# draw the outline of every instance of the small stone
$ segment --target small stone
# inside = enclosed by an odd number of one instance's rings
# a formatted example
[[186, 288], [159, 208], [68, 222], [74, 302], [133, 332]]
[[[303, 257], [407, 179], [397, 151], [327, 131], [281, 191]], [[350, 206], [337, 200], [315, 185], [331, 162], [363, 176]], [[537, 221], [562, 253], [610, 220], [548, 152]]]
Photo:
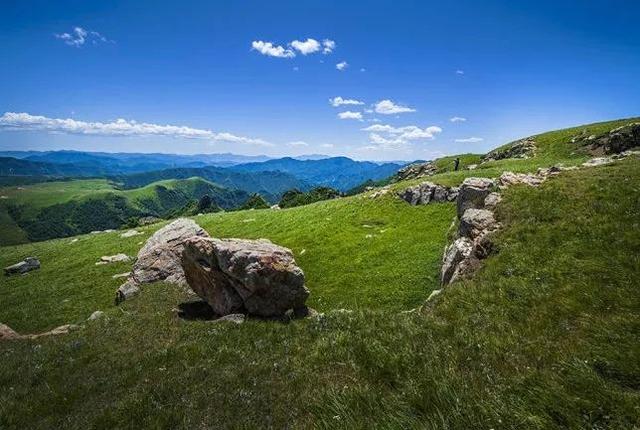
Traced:
[[110, 256], [102, 256], [100, 259], [99, 263], [106, 264], [120, 262], [128, 262], [130, 261], [130, 257], [125, 254], [121, 253], [118, 254]]
[[37, 258], [33, 257], [26, 257], [24, 260], [8, 267], [4, 268], [4, 272], [6, 276], [17, 274], [23, 274], [33, 270], [36, 270], [40, 268], [40, 262]]
[[103, 318], [105, 315], [106, 314], [102, 311], [98, 311], [100, 310], [93, 312], [88, 318], [89, 321], [92, 321]]
[[121, 238], [127, 238], [139, 235], [143, 234], [142, 233], [136, 230], [129, 230], [121, 234], [120, 235]]
[[235, 314], [230, 314], [211, 321], [214, 323], [219, 323], [228, 322], [236, 324], [241, 324], [245, 322], [246, 317], [244, 314], [238, 313], [233, 313]]

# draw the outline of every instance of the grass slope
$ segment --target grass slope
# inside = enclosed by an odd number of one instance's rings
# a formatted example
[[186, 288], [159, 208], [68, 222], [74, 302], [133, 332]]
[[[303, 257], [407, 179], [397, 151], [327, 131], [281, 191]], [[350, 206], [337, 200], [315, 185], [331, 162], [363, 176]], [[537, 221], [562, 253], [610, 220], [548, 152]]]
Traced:
[[248, 194], [242, 191], [227, 189], [199, 178], [190, 178], [177, 180], [164, 180], [137, 189], [121, 191], [114, 188], [113, 184], [104, 179], [63, 181], [51, 182], [25, 186], [0, 187], [0, 195], [4, 196], [0, 203], [0, 246], [22, 243], [32, 240], [43, 240], [55, 237], [65, 237], [96, 230], [119, 228], [131, 217], [150, 215], [163, 217], [206, 195], [211, 196], [219, 206], [228, 209], [236, 207], [248, 198]]
[[[178, 320], [170, 310], [184, 298], [179, 289], [160, 285], [147, 286], [139, 297], [116, 309], [108, 303], [117, 282], [108, 276], [127, 266], [92, 266], [93, 259], [104, 252], [135, 251], [135, 239], [119, 240], [111, 236], [85, 237], [73, 245], [61, 240], [12, 248], [2, 255], [2, 263], [36, 252], [45, 263], [41, 271], [2, 281], [0, 319], [24, 331], [42, 329], [62, 322], [79, 321], [95, 309], [107, 310], [107, 319], [94, 322], [66, 337], [0, 343], [0, 386], [0, 428], [109, 428], [116, 427], [169, 428], [631, 428], [640, 425], [640, 321], [640, 294], [635, 278], [640, 269], [640, 230], [637, 225], [640, 160], [634, 159], [610, 166], [565, 173], [536, 189], [514, 186], [506, 194], [498, 216], [504, 224], [498, 255], [488, 260], [477, 278], [449, 288], [430, 313], [398, 313], [396, 303], [383, 299], [399, 290], [397, 277], [428, 265], [428, 251], [387, 244], [382, 258], [367, 263], [374, 242], [359, 241], [365, 219], [355, 214], [376, 206], [376, 214], [387, 211], [412, 212], [410, 232], [414, 233], [433, 221], [432, 207], [444, 212], [440, 238], [453, 212], [449, 205], [414, 208], [389, 200], [342, 199], [284, 211], [253, 211], [199, 218], [216, 235], [266, 236], [295, 248], [299, 262], [308, 274], [314, 305], [324, 310], [361, 301], [348, 299], [362, 292], [381, 296], [383, 302], [362, 306], [353, 313], [330, 311], [322, 318], [288, 324], [252, 320], [240, 326]], [[378, 275], [361, 284], [348, 278], [364, 276], [376, 265], [386, 280], [367, 292], [367, 283], [376, 282]], [[338, 236], [358, 242], [353, 248], [332, 251]], [[55, 262], [74, 245], [79, 247], [63, 268]], [[429, 293], [422, 278], [411, 281], [424, 298]], [[402, 258], [413, 262], [388, 275]], [[323, 217], [343, 220], [318, 226]], [[333, 277], [343, 279], [334, 284], [325, 282]], [[426, 238], [412, 236], [414, 244]], [[295, 221], [310, 220], [302, 226]]]

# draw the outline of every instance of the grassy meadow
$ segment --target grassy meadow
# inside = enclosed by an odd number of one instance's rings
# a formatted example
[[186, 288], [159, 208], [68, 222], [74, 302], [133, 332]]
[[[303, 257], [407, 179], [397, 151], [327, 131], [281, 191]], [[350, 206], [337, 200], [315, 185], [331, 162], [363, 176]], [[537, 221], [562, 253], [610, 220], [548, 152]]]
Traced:
[[[259, 210], [209, 214], [194, 218], [214, 237], [266, 238], [292, 249], [312, 291], [308, 304], [324, 314], [316, 318], [285, 323], [252, 319], [240, 325], [178, 319], [174, 309], [189, 297], [179, 288], [165, 283], [144, 286], [140, 295], [117, 307], [113, 303], [114, 291], [122, 280], [111, 276], [131, 269], [129, 263], [95, 266], [98, 257], [119, 252], [135, 255], [141, 244], [159, 225], [143, 227], [144, 235], [123, 239], [118, 232], [68, 238], [1, 248], [0, 263], [5, 266], [31, 254], [41, 258], [42, 269], [20, 276], [0, 279], [0, 320], [22, 333], [43, 331], [68, 322], [82, 325], [68, 336], [0, 342], [0, 429], [42, 428], [399, 429], [630, 429], [640, 427], [640, 225], [640, 158], [635, 156], [615, 164], [561, 173], [538, 188], [515, 186], [505, 191], [496, 216], [504, 226], [497, 238], [498, 253], [486, 260], [476, 277], [452, 285], [424, 309], [420, 306], [438, 284], [440, 261], [455, 210], [453, 203], [413, 207], [388, 194], [374, 200], [365, 194], [283, 210]], [[557, 162], [576, 165], [588, 157], [566, 143], [581, 128], [538, 136], [540, 148], [537, 158], [492, 162], [475, 171], [445, 172], [428, 180], [455, 185], [468, 176], [498, 176], [502, 170], [528, 171]], [[106, 311], [104, 319], [84, 322], [94, 310]], [[410, 181], [392, 185], [395, 190], [419, 181]], [[619, 123], [588, 127], [607, 130]]]

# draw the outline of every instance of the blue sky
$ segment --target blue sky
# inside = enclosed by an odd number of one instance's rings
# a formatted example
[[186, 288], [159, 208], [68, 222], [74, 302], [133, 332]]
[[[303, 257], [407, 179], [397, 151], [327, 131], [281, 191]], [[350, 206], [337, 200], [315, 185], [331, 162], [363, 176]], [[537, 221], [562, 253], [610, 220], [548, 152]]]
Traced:
[[[57, 149], [189, 153], [229, 152], [277, 156], [318, 153], [376, 160], [432, 158], [444, 154], [484, 151], [525, 135], [571, 125], [640, 115], [640, 25], [640, 1], [562, 1], [365, 1], [271, 2], [245, 1], [8, 1], [0, 3], [0, 150], [19, 149], [46, 150]], [[336, 97], [362, 103], [333, 106]], [[341, 71], [336, 65], [347, 62]]]

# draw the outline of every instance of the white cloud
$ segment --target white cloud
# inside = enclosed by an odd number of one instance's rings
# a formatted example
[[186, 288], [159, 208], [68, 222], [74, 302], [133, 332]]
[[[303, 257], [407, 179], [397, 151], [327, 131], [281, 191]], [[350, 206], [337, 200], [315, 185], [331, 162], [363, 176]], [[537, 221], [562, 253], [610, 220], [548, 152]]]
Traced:
[[457, 143], [477, 143], [482, 141], [485, 139], [478, 137], [469, 137], [471, 138], [455, 139], [456, 144]]
[[416, 140], [431, 140], [435, 139], [435, 135], [441, 133], [442, 129], [436, 126], [431, 126], [424, 128], [418, 127], [413, 125], [401, 127], [394, 127], [390, 125], [374, 124], [361, 130], [370, 132], [369, 139], [371, 143], [387, 149], [391, 149], [398, 148]]
[[454, 123], [459, 122], [466, 122], [467, 120], [466, 118], [462, 117], [455, 116], [451, 118], [450, 117], [450, 122]]
[[9, 130], [18, 131], [23, 130], [98, 136], [162, 136], [209, 140], [255, 145], [269, 146], [273, 145], [261, 139], [256, 139], [238, 136], [225, 132], [216, 133], [210, 130], [193, 128], [185, 126], [162, 125], [147, 123], [139, 123], [133, 120], [118, 119], [111, 122], [87, 122], [70, 119], [58, 119], [31, 115], [27, 113], [21, 113], [5, 112], [0, 118], [0, 130]]
[[298, 66], [294, 66], [293, 69], [293, 71], [299, 71], [299, 67]]
[[329, 103], [334, 107], [338, 107], [342, 105], [364, 105], [364, 102], [358, 100], [352, 99], [345, 99], [339, 96], [331, 99], [329, 99]]
[[318, 41], [314, 39], [308, 38], [305, 42], [295, 40], [290, 43], [291, 46], [302, 54], [305, 55], [311, 54], [317, 52], [321, 49], [321, 45]]
[[349, 65], [346, 61], [342, 61], [342, 62], [336, 64], [336, 69], [340, 70], [338, 71], [344, 71], [347, 67], [348, 69]]
[[307, 142], [301, 141], [294, 141], [287, 144], [290, 146], [309, 146]]
[[360, 71], [361, 72], [366, 72], [366, 69], [365, 68], [361, 68]]
[[101, 42], [106, 43], [115, 43], [104, 36], [98, 32], [94, 31], [88, 31], [81, 27], [77, 26], [78, 27], [74, 27], [71, 33], [54, 34], [55, 37], [64, 41], [64, 43], [70, 46], [79, 47], [83, 46], [85, 43], [89, 42], [95, 45]]
[[280, 58], [291, 58], [295, 57], [295, 53], [293, 50], [272, 44], [271, 42], [266, 42], [258, 40], [252, 42], [252, 49], [257, 51], [263, 55], [275, 57]]
[[360, 112], [347, 111], [343, 112], [337, 114], [340, 119], [351, 119], [362, 120], [362, 113]]
[[395, 104], [393, 101], [387, 99], [379, 101], [375, 105], [375, 112], [386, 115], [411, 112], [415, 112], [417, 110], [412, 108]]
[[454, 72], [458, 75], [463, 75], [466, 73], [462, 70], [457, 70]]
[[323, 49], [323, 54], [330, 54], [335, 49], [336, 45], [335, 41], [329, 39], [325, 39], [322, 41]]
[[329, 149], [329, 148], [333, 148], [334, 146], [334, 144], [326, 143], [319, 146], [322, 148]]

